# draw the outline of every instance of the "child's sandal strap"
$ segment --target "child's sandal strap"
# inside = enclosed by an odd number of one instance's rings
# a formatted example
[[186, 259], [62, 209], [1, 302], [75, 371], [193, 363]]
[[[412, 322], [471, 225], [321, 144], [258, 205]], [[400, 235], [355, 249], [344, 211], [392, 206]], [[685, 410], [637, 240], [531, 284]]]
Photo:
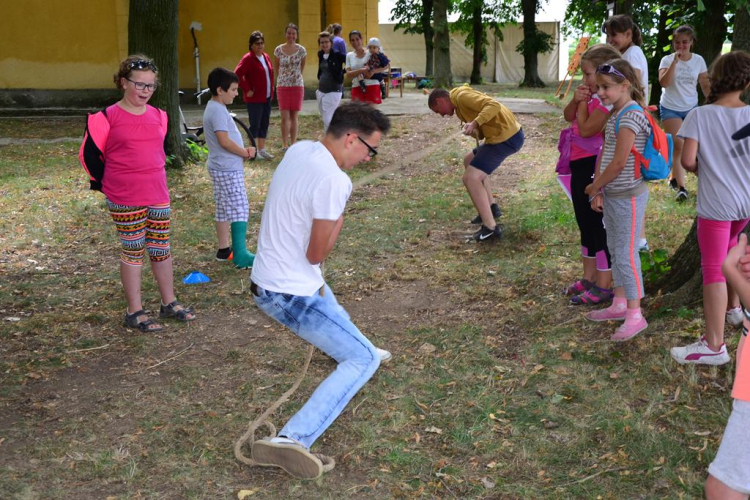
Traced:
[[179, 301], [175, 300], [167, 305], [161, 305], [160, 312], [160, 317], [171, 317], [176, 319], [179, 321], [189, 322], [195, 320], [194, 307], [184, 307]]
[[[125, 326], [132, 328], [136, 328], [141, 331], [146, 332], [158, 332], [163, 330], [162, 326], [155, 322], [150, 318], [145, 310], [142, 309], [133, 313], [129, 314], [126, 311], [125, 318]], [[146, 316], [147, 319], [142, 321], [138, 321], [139, 316]], [[157, 325], [152, 328], [151, 325]]]

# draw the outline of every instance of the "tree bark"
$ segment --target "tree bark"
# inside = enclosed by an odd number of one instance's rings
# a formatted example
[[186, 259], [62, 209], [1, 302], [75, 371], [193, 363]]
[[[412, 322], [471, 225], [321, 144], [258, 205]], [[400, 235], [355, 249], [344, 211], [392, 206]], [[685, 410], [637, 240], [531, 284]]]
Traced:
[[484, 28], [482, 21], [482, 15], [483, 1], [475, 1], [474, 2], [472, 17], [473, 58], [472, 71], [470, 78], [470, 84], [478, 84], [482, 83], [481, 69], [482, 63], [482, 56]]
[[663, 293], [671, 293], [676, 291], [691, 281], [693, 277], [701, 272], [700, 253], [697, 240], [697, 217], [693, 223], [692, 227], [680, 246], [669, 260], [670, 271], [662, 277], [654, 282], [646, 283], [646, 289], [650, 295], [659, 291]]
[[527, 47], [523, 50], [524, 64], [524, 78], [520, 86], [531, 87], [544, 87], [546, 86], [539, 76], [538, 71], [538, 51], [533, 49], [534, 43], [532, 42], [537, 36], [537, 29], [535, 21], [535, 17], [538, 6], [538, 0], [522, 0], [523, 26], [524, 41]]
[[750, 51], [750, 14], [748, 11], [748, 5], [743, 6], [738, 8], [735, 14], [734, 21], [734, 25], [732, 45], [732, 51], [739, 50]]
[[727, 34], [727, 23], [725, 17], [727, 4], [726, 0], [704, 0], [705, 10], [697, 13], [696, 17], [695, 26], [700, 27], [698, 39], [691, 51], [702, 56], [709, 67], [717, 56], [721, 53], [722, 47]]
[[130, 54], [143, 54], [153, 59], [159, 71], [158, 78], [159, 86], [149, 103], [166, 111], [169, 118], [169, 124], [165, 147], [167, 155], [173, 156], [172, 166], [180, 167], [184, 165], [189, 155], [180, 133], [178, 67], [178, 0], [129, 0], [128, 49]]
[[425, 76], [433, 76], [434, 46], [434, 39], [435, 33], [432, 22], [434, 4], [433, 0], [423, 0], [423, 12], [421, 20], [421, 25], [425, 42], [426, 58]]
[[670, 45], [669, 37], [672, 31], [667, 30], [667, 23], [669, 16], [669, 12], [666, 7], [673, 2], [662, 2], [659, 14], [656, 48], [655, 56], [649, 60], [649, 72], [651, 88], [651, 92], [649, 93], [650, 101], [648, 104], [655, 103], [659, 103], [662, 92], [662, 88], [658, 81], [659, 67], [662, 58], [671, 52], [671, 48], [665, 50], [662, 48]]
[[615, 2], [614, 15], [624, 14], [632, 16], [633, 6], [633, 0], [617, 0]]
[[453, 84], [450, 57], [450, 38], [449, 27], [447, 19], [448, 4], [449, 0], [434, 0], [434, 7], [435, 45], [435, 58], [434, 62], [435, 66], [435, 83], [437, 87], [448, 88]]

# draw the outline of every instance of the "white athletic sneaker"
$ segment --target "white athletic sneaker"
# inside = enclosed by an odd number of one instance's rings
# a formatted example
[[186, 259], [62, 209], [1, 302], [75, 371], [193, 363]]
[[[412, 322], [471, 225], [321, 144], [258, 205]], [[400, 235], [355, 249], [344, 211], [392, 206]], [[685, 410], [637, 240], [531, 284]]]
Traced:
[[680, 364], [692, 363], [693, 364], [722, 365], [730, 362], [730, 357], [727, 352], [726, 345], [722, 344], [721, 349], [717, 352], [713, 352], [708, 346], [704, 336], [698, 342], [682, 347], [673, 347], [670, 351], [672, 358]]
[[738, 326], [742, 325], [744, 316], [741, 305], [737, 307], [732, 309], [726, 312], [726, 323], [732, 326]]
[[275, 157], [271, 154], [264, 148], [265, 149], [262, 149], [258, 150], [257, 155], [266, 160], [270, 160], [274, 158]]
[[386, 363], [392, 359], [392, 355], [389, 351], [382, 349], [376, 347], [376, 350], [380, 358], [380, 362], [382, 363]]

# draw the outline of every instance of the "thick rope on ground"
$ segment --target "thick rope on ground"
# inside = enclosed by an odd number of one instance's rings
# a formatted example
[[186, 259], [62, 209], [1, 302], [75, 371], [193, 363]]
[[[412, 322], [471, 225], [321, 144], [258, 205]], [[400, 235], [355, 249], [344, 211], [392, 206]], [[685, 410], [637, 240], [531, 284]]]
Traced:
[[[309, 345], [308, 352], [303, 367], [299, 376], [290, 389], [284, 393], [266, 410], [257, 418], [250, 423], [247, 430], [237, 441], [234, 446], [234, 453], [236, 458], [241, 462], [249, 466], [256, 466], [260, 465], [251, 458], [244, 455], [242, 449], [247, 442], [251, 449], [255, 439], [255, 432], [261, 425], [265, 425], [269, 430], [269, 437], [276, 437], [276, 429], [272, 422], [267, 421], [268, 417], [294, 394], [303, 380], [309, 367], [314, 350], [314, 345]], [[327, 472], [334, 468], [335, 462], [333, 458], [320, 454], [313, 454], [323, 463], [323, 473]]]

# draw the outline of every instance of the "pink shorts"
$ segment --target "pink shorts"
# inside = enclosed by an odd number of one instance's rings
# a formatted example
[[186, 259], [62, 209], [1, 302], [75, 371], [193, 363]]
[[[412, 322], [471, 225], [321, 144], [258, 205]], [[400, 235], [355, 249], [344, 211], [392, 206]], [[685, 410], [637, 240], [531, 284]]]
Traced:
[[374, 104], [378, 104], [382, 103], [381, 90], [379, 85], [366, 85], [366, 92], [363, 92], [358, 84], [352, 84], [351, 99], [353, 101], [362, 101]]
[[304, 87], [298, 86], [300, 87], [277, 87], [277, 97], [279, 108], [280, 110], [299, 111], [302, 109], [302, 104], [304, 96]]
[[701, 258], [701, 264], [703, 280], [703, 285], [726, 282], [721, 269], [722, 265], [728, 254], [729, 250], [737, 245], [739, 235], [748, 223], [749, 219], [745, 219], [737, 221], [716, 221], [698, 217], [697, 228], [697, 235]]

